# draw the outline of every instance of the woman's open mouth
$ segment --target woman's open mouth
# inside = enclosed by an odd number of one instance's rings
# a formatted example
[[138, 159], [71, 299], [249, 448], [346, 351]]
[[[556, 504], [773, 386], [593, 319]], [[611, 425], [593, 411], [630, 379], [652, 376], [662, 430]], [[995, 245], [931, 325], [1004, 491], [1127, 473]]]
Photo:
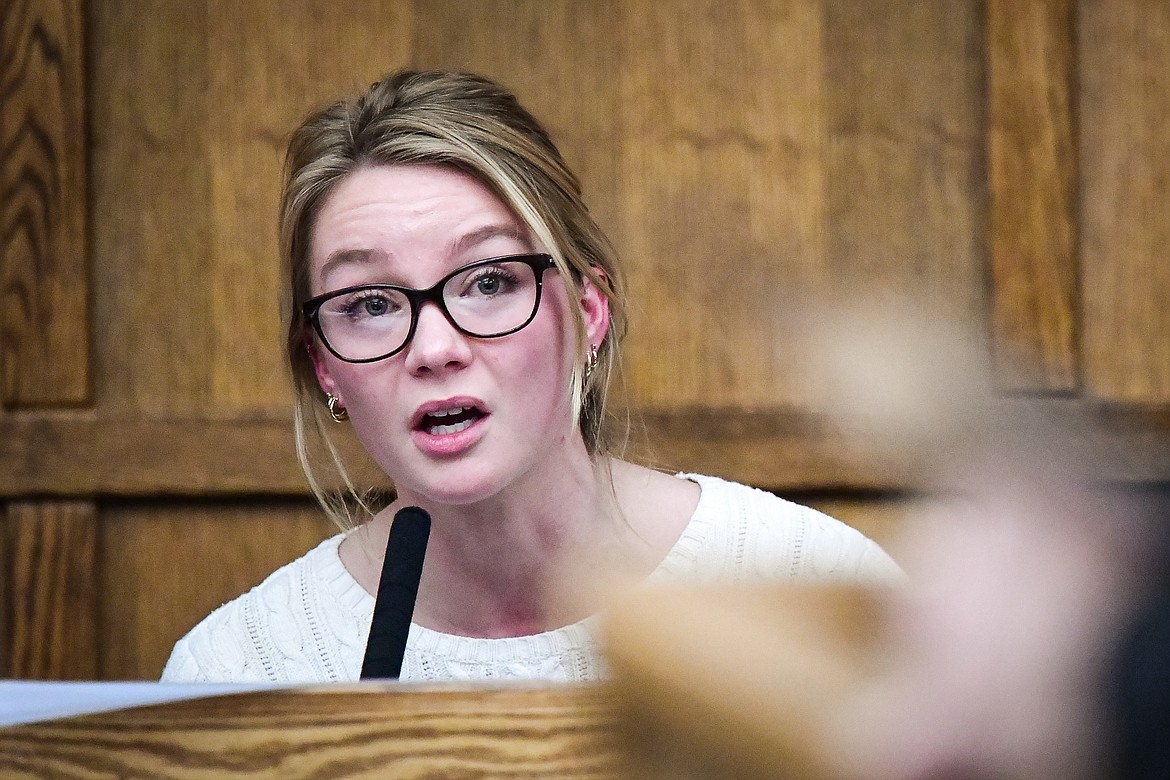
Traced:
[[426, 433], [433, 436], [441, 436], [457, 433], [468, 428], [477, 420], [483, 417], [484, 413], [473, 406], [460, 406], [444, 410], [436, 410], [423, 415], [417, 428]]

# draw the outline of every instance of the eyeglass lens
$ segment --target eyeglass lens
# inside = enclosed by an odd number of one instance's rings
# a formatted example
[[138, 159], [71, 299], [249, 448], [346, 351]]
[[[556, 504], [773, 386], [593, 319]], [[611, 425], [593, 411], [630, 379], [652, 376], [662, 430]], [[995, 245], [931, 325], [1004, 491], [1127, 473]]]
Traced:
[[[441, 291], [442, 302], [448, 316], [459, 329], [472, 336], [487, 337], [506, 334], [525, 325], [534, 314], [538, 299], [537, 271], [527, 261], [500, 259], [474, 265], [457, 272], [443, 283]], [[355, 289], [328, 299], [318, 308], [318, 320], [322, 334], [332, 349], [346, 360], [367, 360], [387, 355], [403, 347], [409, 337], [413, 318], [411, 297], [401, 290], [374, 286]]]

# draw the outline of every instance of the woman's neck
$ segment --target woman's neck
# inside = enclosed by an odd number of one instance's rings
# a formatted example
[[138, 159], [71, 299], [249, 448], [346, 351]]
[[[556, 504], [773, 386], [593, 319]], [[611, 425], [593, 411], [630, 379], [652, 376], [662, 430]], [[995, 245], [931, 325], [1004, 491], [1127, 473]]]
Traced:
[[628, 546], [628, 526], [621, 522], [606, 463], [597, 464], [587, 456], [544, 470], [539, 478], [515, 485], [488, 500], [465, 506], [436, 506], [407, 493], [373, 520], [367, 530], [370, 546], [382, 550], [394, 511], [415, 503], [432, 514], [432, 526], [415, 615], [416, 623], [439, 631], [468, 636], [494, 637], [527, 635], [566, 625], [589, 615], [594, 605], [558, 598], [568, 590], [565, 580], [571, 561], [612, 557]]
[[407, 494], [342, 542], [340, 554], [347, 569], [369, 593], [377, 593], [382, 557], [394, 512], [415, 503], [432, 514], [432, 525], [414, 622], [445, 633], [475, 637], [524, 636], [568, 625], [600, 610], [609, 597], [641, 581], [657, 567], [682, 534], [697, 505], [701, 493], [697, 484], [617, 460], [594, 461], [586, 457], [584, 468], [560, 465], [535, 482], [536, 489], [516, 490], [472, 506], [436, 506]]

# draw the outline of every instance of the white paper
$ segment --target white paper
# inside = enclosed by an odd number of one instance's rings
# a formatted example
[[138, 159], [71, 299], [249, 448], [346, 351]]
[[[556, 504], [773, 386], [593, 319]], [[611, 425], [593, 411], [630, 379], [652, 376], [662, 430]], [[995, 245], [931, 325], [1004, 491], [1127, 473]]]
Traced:
[[230, 684], [159, 683], [153, 682], [73, 682], [0, 680], [0, 727], [156, 704], [261, 690], [272, 690], [291, 686], [272, 683]]

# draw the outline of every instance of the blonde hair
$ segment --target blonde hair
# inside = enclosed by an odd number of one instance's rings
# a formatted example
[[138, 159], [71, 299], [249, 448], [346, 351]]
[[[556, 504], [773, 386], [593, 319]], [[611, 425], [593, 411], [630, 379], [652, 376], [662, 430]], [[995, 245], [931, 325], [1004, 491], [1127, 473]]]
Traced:
[[[313, 491], [329, 516], [343, 528], [354, 526], [351, 504], [372, 513], [366, 497], [355, 488], [329, 435], [320, 390], [306, 345], [307, 325], [301, 307], [310, 296], [309, 247], [316, 218], [324, 202], [340, 181], [363, 164], [447, 165], [475, 178], [507, 205], [549, 252], [568, 290], [578, 292], [586, 279], [609, 301], [609, 328], [592, 371], [585, 373], [585, 324], [580, 306], [570, 306], [581, 359], [574, 362], [572, 398], [575, 418], [589, 453], [595, 457], [611, 454], [616, 443], [603, 426], [610, 382], [619, 361], [619, 349], [626, 325], [625, 287], [614, 249], [586, 209], [579, 182], [540, 123], [504, 87], [474, 73], [398, 71], [375, 83], [359, 98], [334, 103], [310, 115], [292, 134], [287, 150], [280, 214], [280, 249], [289, 285], [285, 293], [286, 350], [295, 390], [294, 419], [298, 457]], [[316, 477], [307, 446], [309, 420], [329, 452], [331, 462], [346, 489], [339, 495], [325, 492]]]

